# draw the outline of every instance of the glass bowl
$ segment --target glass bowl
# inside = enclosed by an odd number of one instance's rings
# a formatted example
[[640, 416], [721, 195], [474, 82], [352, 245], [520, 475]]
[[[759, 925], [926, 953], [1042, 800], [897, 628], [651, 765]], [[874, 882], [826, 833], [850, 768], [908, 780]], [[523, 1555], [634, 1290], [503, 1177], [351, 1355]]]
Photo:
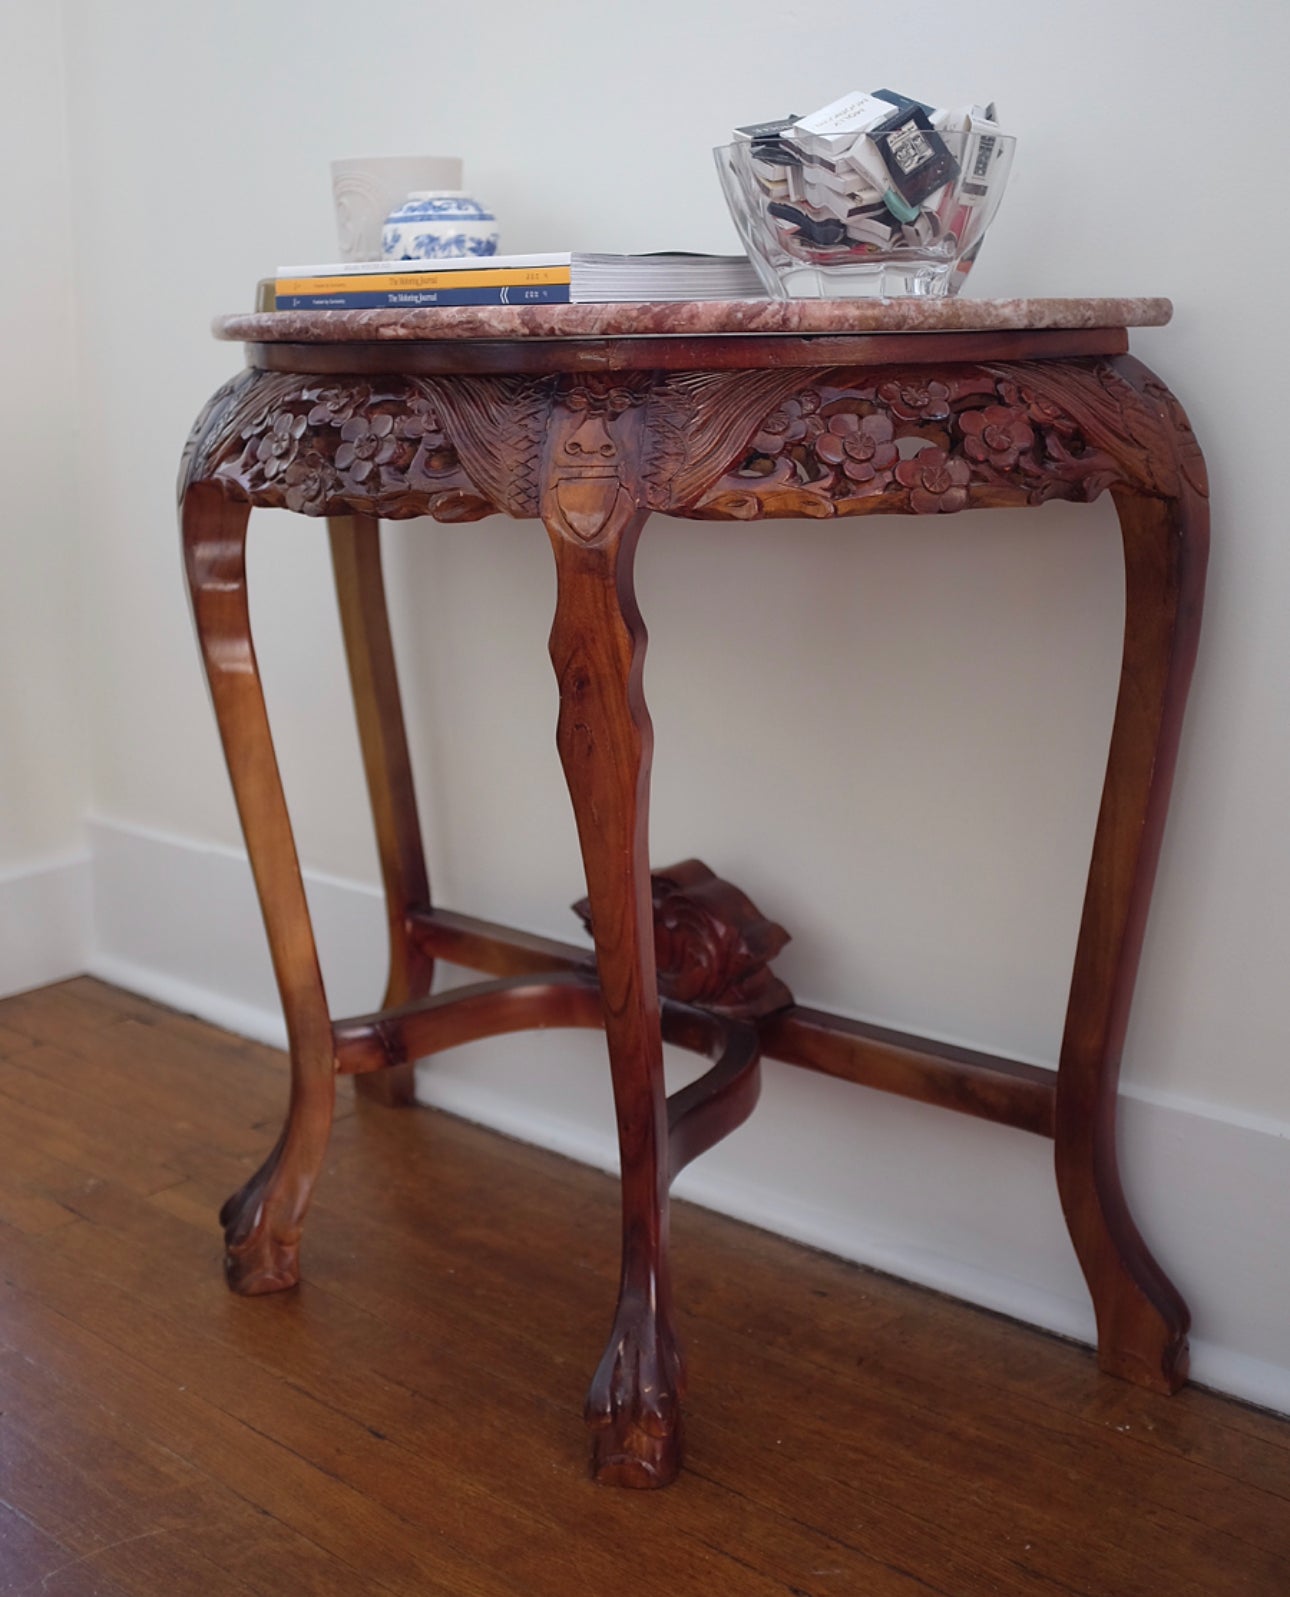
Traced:
[[743, 140], [714, 150], [721, 185], [741, 240], [769, 296], [780, 298], [947, 296], [958, 293], [1002, 198], [1017, 141], [992, 127], [934, 134], [935, 150], [912, 148], [905, 133], [817, 136], [800, 146], [782, 137]]

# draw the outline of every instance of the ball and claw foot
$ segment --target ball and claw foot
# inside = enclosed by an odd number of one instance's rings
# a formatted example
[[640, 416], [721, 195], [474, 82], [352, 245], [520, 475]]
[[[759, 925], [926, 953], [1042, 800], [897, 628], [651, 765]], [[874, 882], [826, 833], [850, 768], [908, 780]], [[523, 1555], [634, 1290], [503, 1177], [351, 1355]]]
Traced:
[[639, 1489], [655, 1489], [668, 1485], [677, 1476], [683, 1455], [680, 1404], [684, 1381], [681, 1356], [671, 1330], [660, 1326], [652, 1313], [634, 1314], [620, 1310], [613, 1336], [593, 1380], [586, 1403], [585, 1419], [592, 1433], [592, 1473], [599, 1484]]
[[219, 1216], [225, 1240], [224, 1269], [228, 1287], [240, 1295], [255, 1296], [294, 1288], [299, 1279], [299, 1249], [301, 1230], [299, 1224], [284, 1227], [276, 1223], [271, 1189], [285, 1145], [285, 1132], [258, 1171], [222, 1205]]

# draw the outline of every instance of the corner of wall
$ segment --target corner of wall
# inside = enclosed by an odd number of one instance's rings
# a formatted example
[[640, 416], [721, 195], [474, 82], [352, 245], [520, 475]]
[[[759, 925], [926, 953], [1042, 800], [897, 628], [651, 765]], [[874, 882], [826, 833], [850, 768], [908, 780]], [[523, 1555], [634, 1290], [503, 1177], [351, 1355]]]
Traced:
[[92, 942], [92, 873], [89, 852], [80, 852], [72, 856], [30, 864], [0, 875], [0, 997], [82, 974], [90, 965]]

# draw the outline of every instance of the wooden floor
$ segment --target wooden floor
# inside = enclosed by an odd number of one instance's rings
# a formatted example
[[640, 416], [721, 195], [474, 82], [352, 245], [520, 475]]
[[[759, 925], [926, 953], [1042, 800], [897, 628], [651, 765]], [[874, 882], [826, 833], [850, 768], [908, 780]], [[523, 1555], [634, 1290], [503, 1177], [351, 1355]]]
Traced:
[[1195, 1389], [1165, 1400], [1097, 1375], [1088, 1352], [683, 1205], [674, 1222], [681, 1321], [691, 1365], [686, 1474], [661, 1494], [618, 1493], [589, 1483], [579, 1407], [608, 1325], [616, 1274], [616, 1190], [606, 1177], [435, 1113], [356, 1108], [345, 1087], [331, 1157], [306, 1232], [304, 1287], [273, 1299], [234, 1300], [221, 1285], [215, 1208], [272, 1144], [286, 1087], [283, 1057], [85, 979], [0, 1002], [0, 1592], [6, 1597], [152, 1597], [575, 1594], [903, 1597], [1089, 1593], [1104, 1597], [1290, 1593], [1290, 1424]]

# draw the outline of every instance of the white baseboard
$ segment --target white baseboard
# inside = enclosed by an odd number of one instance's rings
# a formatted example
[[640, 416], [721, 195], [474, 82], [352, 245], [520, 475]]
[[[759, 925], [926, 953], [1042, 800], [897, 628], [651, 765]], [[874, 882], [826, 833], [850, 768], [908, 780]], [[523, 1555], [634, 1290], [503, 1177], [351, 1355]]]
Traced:
[[[96, 976], [270, 1045], [285, 1046], [285, 1031], [248, 861], [240, 851], [96, 818], [89, 822], [94, 874], [94, 949], [89, 968]], [[370, 1011], [383, 991], [386, 927], [380, 890], [312, 873], [307, 876], [306, 889], [334, 1014]]]
[[[683, 1174], [677, 1195], [784, 1235], [1079, 1340], [1093, 1340], [1093, 1314], [1060, 1216], [1051, 1169], [1051, 1145], [1042, 1139], [768, 1062], [762, 1104], [750, 1123]], [[1144, 1234], [1193, 1308], [1193, 1377], [1203, 1384], [1290, 1414], [1290, 1280], [1284, 1219], [1290, 1183], [1290, 1127], [1216, 1106], [1135, 1091], [1130, 1080], [1124, 1094], [1120, 1144], [1129, 1198]], [[248, 866], [241, 853], [98, 819], [91, 825], [95, 894], [94, 974], [240, 1033], [280, 1045], [284, 1034]], [[603, 1039], [588, 1033], [538, 1032], [473, 1044], [421, 1067], [418, 1092], [424, 1101], [600, 1168], [617, 1167]], [[307, 873], [307, 888], [333, 1013], [363, 1012], [377, 1004], [384, 980], [385, 926], [380, 894], [373, 886]], [[669, 1075], [683, 1081], [699, 1067], [669, 1053]]]
[[87, 967], [91, 945], [91, 867], [89, 854], [32, 864], [0, 874], [0, 998], [81, 974]]

